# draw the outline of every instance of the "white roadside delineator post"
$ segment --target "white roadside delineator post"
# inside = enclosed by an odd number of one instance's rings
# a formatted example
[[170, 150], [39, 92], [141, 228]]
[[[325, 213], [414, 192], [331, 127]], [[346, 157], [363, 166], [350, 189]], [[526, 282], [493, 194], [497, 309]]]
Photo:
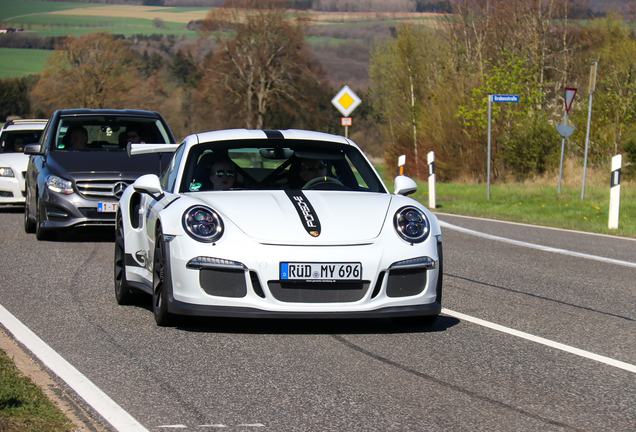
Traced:
[[429, 209], [436, 209], [436, 186], [435, 163], [435, 155], [433, 151], [432, 151], [427, 154], [428, 166], [428, 176], [429, 198]]
[[619, 220], [620, 198], [620, 178], [622, 163], [622, 155], [617, 155], [612, 158], [611, 169], [611, 186], [610, 195], [609, 218], [608, 227], [611, 229], [618, 229]]

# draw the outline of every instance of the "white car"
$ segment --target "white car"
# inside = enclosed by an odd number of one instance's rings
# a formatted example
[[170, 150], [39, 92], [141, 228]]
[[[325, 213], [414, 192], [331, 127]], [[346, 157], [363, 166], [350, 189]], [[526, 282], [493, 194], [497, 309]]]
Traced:
[[[420, 203], [406, 196], [418, 189], [414, 180], [398, 175], [391, 195], [368, 159], [352, 141], [341, 136], [298, 130], [225, 130], [190, 135], [177, 146], [170, 166], [160, 177], [150, 174], [140, 177], [122, 195], [117, 212], [114, 270], [115, 294], [119, 305], [133, 302], [137, 290], [151, 295], [156, 324], [169, 326], [175, 315], [268, 318], [373, 318], [388, 317], [411, 324], [432, 325], [441, 311], [442, 281], [442, 239], [438, 219]], [[166, 144], [129, 144], [130, 155], [166, 150]], [[218, 180], [226, 180], [223, 189], [216, 189]], [[303, 184], [310, 174], [318, 177]]]
[[47, 122], [47, 119], [23, 119], [21, 120], [10, 120], [6, 122], [0, 131], [0, 204], [23, 204], [25, 201], [25, 173], [27, 169], [29, 157], [23, 153], [25, 145], [38, 142]]

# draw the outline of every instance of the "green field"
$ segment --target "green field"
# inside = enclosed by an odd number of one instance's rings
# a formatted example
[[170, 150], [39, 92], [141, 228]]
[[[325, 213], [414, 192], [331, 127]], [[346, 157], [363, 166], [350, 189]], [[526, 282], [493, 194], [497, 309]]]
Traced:
[[[133, 17], [134, 13], [117, 5], [60, 2], [15, 1], [0, 0], [0, 21], [2, 25], [17, 28], [23, 28], [26, 32], [44, 36], [80, 35], [88, 32], [105, 31], [117, 34], [123, 34], [128, 37], [137, 34], [149, 35], [159, 33], [166, 35], [184, 36], [192, 38], [198, 37], [197, 33], [186, 28], [188, 18], [180, 19], [186, 14], [195, 12], [199, 15], [207, 13], [208, 8], [157, 8], [150, 11], [144, 11], [146, 18], [139, 18]], [[109, 8], [114, 16], [105, 15], [97, 12], [93, 15], [89, 9], [104, 8]], [[82, 10], [86, 15], [62, 14], [56, 14], [52, 12], [66, 11], [71, 10]], [[156, 17], [162, 18], [164, 28], [157, 28], [152, 20]], [[169, 18], [173, 16], [174, 22]]]
[[52, 54], [52, 51], [43, 50], [0, 48], [0, 79], [15, 78], [36, 74], [42, 71], [44, 66], [44, 62], [48, 55]]

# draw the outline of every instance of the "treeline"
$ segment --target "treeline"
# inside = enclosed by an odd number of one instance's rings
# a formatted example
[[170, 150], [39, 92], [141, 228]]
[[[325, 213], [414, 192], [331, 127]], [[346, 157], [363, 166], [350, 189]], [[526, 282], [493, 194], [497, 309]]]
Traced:
[[[410, 21], [397, 26], [387, 37], [371, 46], [369, 74], [373, 85], [354, 89], [364, 102], [353, 114], [352, 138], [371, 155], [383, 155], [388, 166], [395, 166], [398, 156], [407, 155], [409, 175], [424, 178], [427, 173], [426, 153], [435, 151], [440, 180], [463, 179], [485, 181], [486, 170], [488, 94], [520, 94], [521, 103], [493, 104], [491, 161], [495, 180], [514, 178], [520, 180], [558, 170], [561, 141], [555, 126], [563, 121], [565, 87], [579, 88], [568, 119], [577, 129], [566, 141], [566, 158], [581, 160], [585, 146], [590, 62], [599, 63], [589, 144], [589, 165], [606, 163], [613, 154], [624, 153], [628, 162], [636, 162], [636, 37], [620, 16], [611, 15], [582, 23], [570, 17], [575, 1], [557, 0], [543, 3], [532, 0], [465, 0], [454, 3], [453, 11], [431, 28]], [[100, 32], [61, 40], [42, 74], [30, 80], [6, 80], [0, 90], [9, 96], [0, 98], [0, 115], [47, 117], [56, 108], [85, 107], [136, 108], [160, 111], [180, 138], [192, 132], [235, 127], [262, 128], [301, 128], [341, 133], [339, 117], [330, 101], [337, 90], [326, 78], [326, 71], [305, 44], [310, 24], [302, 14], [294, 15], [266, 0], [232, 0], [225, 9], [212, 9], [200, 27], [200, 39], [193, 41], [177, 37], [152, 37], [136, 41]], [[22, 101], [8, 107], [9, 98]]]
[[[428, 12], [443, 13], [452, 13], [454, 7], [460, 4], [463, 0], [281, 0], [280, 2], [285, 8], [299, 10], [308, 10], [338, 12]], [[628, 14], [634, 7], [634, 0], [617, 0], [610, 2], [606, 0], [586, 0], [573, 3], [570, 12], [570, 18], [586, 19], [596, 17], [604, 17], [607, 12], [619, 12]], [[180, 7], [201, 7], [210, 8], [223, 6], [226, 0], [43, 0], [47, 1], [62, 1], [88, 3], [121, 4], [135, 4], [151, 6]]]
[[607, 163], [612, 155], [622, 153], [628, 155], [628, 161], [636, 162], [636, 79], [636, 39], [633, 32], [618, 15], [583, 23], [573, 20], [570, 14], [574, 2], [566, 0], [539, 2], [528, 0], [465, 0], [454, 4], [453, 15], [447, 15], [440, 26], [434, 30], [411, 24], [400, 25], [391, 39], [377, 45], [372, 52], [370, 75], [374, 85], [370, 90], [375, 115], [389, 141], [386, 150], [386, 161], [395, 161], [400, 154], [406, 154], [409, 165], [421, 177], [426, 171], [426, 153], [435, 150], [439, 169], [438, 178], [485, 180], [487, 160], [488, 124], [488, 96], [492, 94], [514, 94], [520, 96], [521, 103], [492, 103], [492, 166], [495, 179], [523, 179], [558, 170], [561, 141], [555, 126], [564, 120], [564, 88], [574, 87], [579, 89], [568, 121], [576, 126], [575, 133], [566, 141], [566, 157], [582, 161], [585, 149], [590, 62], [598, 62], [598, 74], [589, 146], [590, 163]]

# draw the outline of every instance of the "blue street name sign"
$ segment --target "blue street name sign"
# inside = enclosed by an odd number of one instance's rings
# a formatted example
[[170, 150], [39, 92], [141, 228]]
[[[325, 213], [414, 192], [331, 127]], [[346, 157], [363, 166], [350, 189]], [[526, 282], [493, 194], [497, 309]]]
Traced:
[[492, 101], [493, 102], [518, 102], [521, 100], [520, 99], [519, 95], [491, 95]]

